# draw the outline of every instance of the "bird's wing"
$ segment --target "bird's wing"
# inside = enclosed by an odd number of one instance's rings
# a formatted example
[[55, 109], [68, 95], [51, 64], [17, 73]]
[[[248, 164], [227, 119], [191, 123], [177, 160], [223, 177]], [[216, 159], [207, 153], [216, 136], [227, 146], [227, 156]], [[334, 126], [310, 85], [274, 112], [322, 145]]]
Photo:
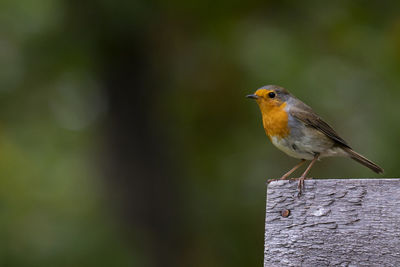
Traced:
[[320, 131], [333, 140], [338, 143], [346, 147], [350, 148], [350, 147], [347, 142], [340, 137], [327, 123], [322, 120], [319, 116], [312, 112], [306, 112], [298, 110], [294, 110], [290, 111], [290, 113], [293, 117], [302, 122], [306, 124], [306, 126], [312, 127]]

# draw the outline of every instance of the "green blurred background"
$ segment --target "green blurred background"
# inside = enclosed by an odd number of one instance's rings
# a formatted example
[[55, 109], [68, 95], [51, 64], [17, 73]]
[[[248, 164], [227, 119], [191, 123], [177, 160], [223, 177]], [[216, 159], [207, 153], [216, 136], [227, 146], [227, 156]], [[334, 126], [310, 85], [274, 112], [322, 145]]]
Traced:
[[[358, 151], [385, 168], [385, 177], [399, 177], [400, 20], [400, 2], [390, 1], [201, 1], [37, 0], [1, 0], [0, 6], [0, 180], [0, 266], [261, 266], [263, 258], [263, 239], [266, 178], [279, 177], [297, 162], [272, 146], [264, 134], [258, 107], [244, 96], [267, 84], [282, 85], [311, 106], [326, 120]], [[370, 170], [348, 159], [325, 159], [312, 169], [313, 177], [375, 177]]]

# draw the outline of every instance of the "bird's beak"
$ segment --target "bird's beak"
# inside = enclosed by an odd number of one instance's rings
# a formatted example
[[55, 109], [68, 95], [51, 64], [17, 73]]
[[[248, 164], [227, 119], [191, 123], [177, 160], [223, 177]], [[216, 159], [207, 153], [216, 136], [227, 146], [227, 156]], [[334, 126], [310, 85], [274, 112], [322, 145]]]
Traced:
[[258, 99], [260, 97], [254, 94], [250, 94], [250, 95], [245, 96], [248, 98], [254, 99]]

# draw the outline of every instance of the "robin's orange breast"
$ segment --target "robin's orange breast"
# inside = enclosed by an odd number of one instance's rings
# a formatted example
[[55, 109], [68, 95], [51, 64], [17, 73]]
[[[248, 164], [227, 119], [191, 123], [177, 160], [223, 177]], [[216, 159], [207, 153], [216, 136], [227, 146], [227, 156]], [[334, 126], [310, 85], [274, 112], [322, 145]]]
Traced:
[[283, 138], [287, 137], [290, 133], [290, 129], [288, 127], [288, 114], [285, 109], [287, 103], [283, 103], [279, 105], [260, 105], [262, 113], [263, 125], [267, 136], [271, 139], [272, 137]]

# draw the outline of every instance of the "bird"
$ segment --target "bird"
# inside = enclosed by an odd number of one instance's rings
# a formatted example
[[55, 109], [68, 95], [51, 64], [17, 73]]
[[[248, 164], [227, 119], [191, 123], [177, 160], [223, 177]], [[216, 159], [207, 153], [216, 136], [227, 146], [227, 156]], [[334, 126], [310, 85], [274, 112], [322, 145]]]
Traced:
[[311, 162], [303, 173], [298, 179], [298, 194], [301, 195], [305, 180], [313, 165], [319, 160], [326, 157], [348, 157], [369, 168], [378, 174], [382, 174], [385, 171], [379, 166], [362, 155], [353, 150], [347, 142], [337, 134], [335, 130], [318, 115], [314, 112], [312, 108], [297, 98], [284, 88], [277, 85], [266, 85], [256, 90], [254, 94], [245, 96], [256, 101], [261, 111], [264, 130], [273, 145], [288, 155], [301, 160], [291, 169], [280, 178], [282, 180], [288, 179], [292, 173], [304, 164], [307, 160]]

